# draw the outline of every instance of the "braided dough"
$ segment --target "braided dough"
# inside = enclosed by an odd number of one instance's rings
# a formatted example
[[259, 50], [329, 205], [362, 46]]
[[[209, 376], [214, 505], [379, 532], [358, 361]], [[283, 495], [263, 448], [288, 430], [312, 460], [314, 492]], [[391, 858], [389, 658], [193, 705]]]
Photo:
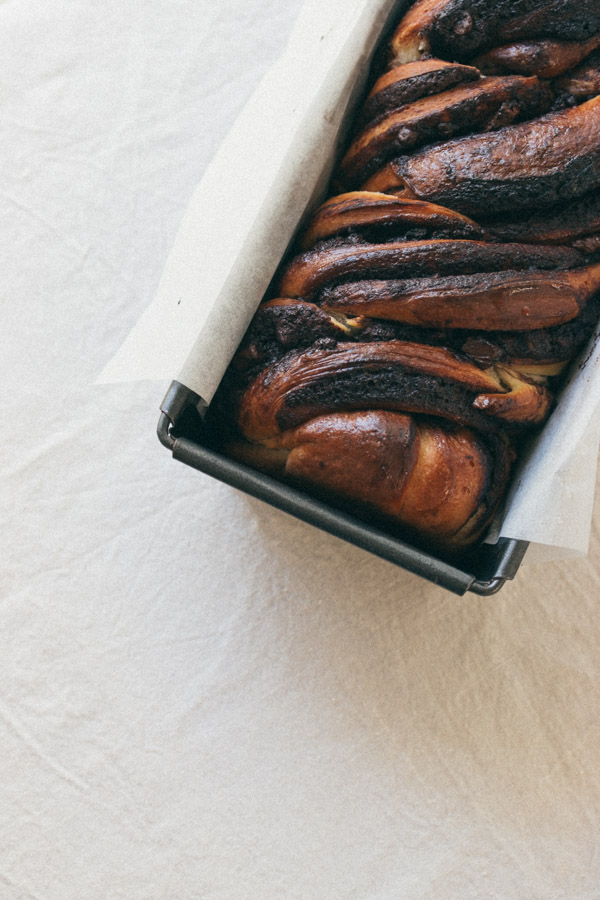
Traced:
[[332, 193], [303, 228], [255, 317], [220, 389], [215, 407], [228, 453], [353, 509], [361, 515], [381, 519], [448, 551], [462, 550], [482, 536], [501, 499], [523, 440], [542, 426], [550, 412], [563, 369], [595, 328], [600, 308], [600, 103], [597, 55], [600, 44], [600, 8], [596, 1], [534, 0], [417, 0], [397, 25], [388, 48], [389, 69], [374, 78], [334, 175]]

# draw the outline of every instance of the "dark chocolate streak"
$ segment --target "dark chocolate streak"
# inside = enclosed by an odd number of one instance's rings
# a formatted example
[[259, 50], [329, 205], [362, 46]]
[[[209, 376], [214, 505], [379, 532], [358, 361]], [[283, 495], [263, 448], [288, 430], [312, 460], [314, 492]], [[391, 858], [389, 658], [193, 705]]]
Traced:
[[507, 127], [492, 133], [456, 139], [430, 147], [411, 156], [398, 158], [391, 166], [401, 183], [407, 185], [416, 197], [442, 204], [469, 215], [493, 215], [521, 209], [547, 207], [576, 198], [600, 186], [600, 97], [596, 97], [575, 108], [547, 115], [532, 122]]
[[377, 245], [359, 245], [345, 250], [341, 247], [334, 251], [309, 251], [294, 258], [284, 271], [278, 290], [279, 296], [311, 299], [327, 286], [366, 279], [419, 277], [433, 275], [460, 275], [507, 270], [548, 269], [569, 269], [584, 265], [584, 257], [575, 249], [562, 247], [519, 244], [498, 244], [480, 241], [458, 240], [444, 240]]
[[[423, 99], [390, 115], [375, 126], [376, 135], [369, 131], [352, 145], [340, 165], [340, 174], [348, 189], [358, 188], [366, 179], [394, 157], [429, 143], [461, 134], [490, 131], [547, 112], [552, 106], [553, 95], [547, 86], [534, 77], [526, 78], [517, 75], [485, 78], [473, 84], [457, 86], [451, 91]], [[364, 143], [368, 134], [370, 139]]]
[[298, 301], [297, 303], [288, 303], [280, 305], [264, 305], [259, 308], [248, 329], [242, 346], [247, 352], [248, 361], [265, 363], [274, 360], [290, 349], [306, 349], [317, 340], [330, 338], [337, 341], [341, 336], [330, 316], [315, 306]]
[[[360, 327], [344, 340], [353, 340], [358, 343], [397, 340], [443, 347], [463, 353], [484, 367], [492, 363], [516, 359], [536, 361], [567, 360], [574, 355], [591, 336], [600, 313], [600, 294], [596, 294], [584, 307], [579, 316], [566, 324], [525, 332], [483, 332], [464, 329], [443, 330], [369, 318], [363, 319]], [[328, 316], [316, 306], [300, 302], [293, 305], [261, 307], [252, 322], [241, 350], [252, 348], [244, 357], [243, 369], [247, 369], [249, 378], [256, 376], [260, 370], [282, 358], [292, 348], [302, 350], [318, 343], [319, 347], [333, 347], [339, 339], [339, 334]]]
[[442, 9], [435, 19], [434, 28], [429, 36], [432, 53], [447, 59], [468, 60], [476, 53], [503, 41], [529, 37], [544, 37], [576, 41], [588, 38], [600, 30], [600, 6], [596, 0], [514, 0], [447, 0]]
[[562, 201], [577, 198], [590, 190], [600, 186], [600, 153], [591, 153], [575, 159], [566, 160], [562, 169], [554, 172], [549, 171], [544, 177], [529, 177], [525, 175], [514, 182], [496, 182], [492, 179], [465, 179], [459, 186], [446, 188], [431, 193], [426, 198], [468, 214], [478, 214], [492, 209], [498, 212], [504, 212], [516, 209], [530, 209], [539, 206], [550, 207]]
[[423, 97], [439, 93], [461, 83], [469, 81], [475, 81], [481, 76], [476, 68], [459, 65], [447, 65], [443, 64], [438, 68], [403, 79], [377, 91], [373, 96], [367, 98], [352, 133], [357, 134], [366, 127], [394, 110]]
[[[370, 319], [366, 321], [364, 327], [355, 337], [356, 342], [371, 342], [399, 340], [443, 347], [463, 354], [481, 366], [486, 367], [495, 362], [507, 362], [511, 360], [548, 361], [561, 361], [570, 359], [592, 335], [600, 312], [600, 294], [594, 300], [589, 302], [580, 315], [575, 319], [562, 325], [526, 332], [489, 332], [471, 331], [466, 329], [440, 330]], [[279, 357], [286, 351], [280, 350]]]
[[277, 423], [282, 430], [292, 427], [318, 415], [342, 410], [379, 409], [406, 412], [419, 412], [439, 416], [474, 427], [485, 433], [511, 431], [511, 424], [506, 422], [500, 423], [472, 406], [475, 394], [453, 383], [429, 376], [396, 370], [373, 371], [366, 368], [361, 370], [342, 371], [328, 376], [287, 394], [285, 404], [277, 413]]
[[522, 241], [533, 243], [569, 243], [576, 238], [592, 234], [600, 229], [600, 190], [596, 190], [572, 201], [550, 209], [523, 215], [519, 218], [509, 214], [487, 221], [486, 225], [493, 237], [505, 242]]
[[539, 0], [535, 2], [524, 3], [515, 3], [516, 14], [503, 23], [499, 33], [502, 39], [510, 40], [536, 36], [576, 41], [587, 39], [600, 30], [600, 8], [596, 0]]
[[429, 223], [419, 224], [401, 219], [397, 221], [383, 224], [375, 223], [352, 225], [340, 229], [336, 235], [330, 238], [325, 238], [315, 243], [310, 249], [315, 250], [335, 249], [354, 244], [382, 244], [394, 241], [413, 241], [459, 239], [471, 239], [480, 240], [489, 239], [489, 236], [483, 228], [474, 223], [458, 219], [454, 222], [449, 221], [444, 225]]

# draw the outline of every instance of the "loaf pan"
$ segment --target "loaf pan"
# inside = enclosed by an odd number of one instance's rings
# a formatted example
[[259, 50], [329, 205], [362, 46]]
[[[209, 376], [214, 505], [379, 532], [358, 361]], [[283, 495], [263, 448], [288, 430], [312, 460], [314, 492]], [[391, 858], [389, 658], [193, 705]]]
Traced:
[[523, 541], [500, 539], [496, 545], [483, 544], [471, 551], [466, 559], [455, 565], [350, 514], [225, 456], [217, 449], [197, 395], [182, 384], [173, 381], [163, 401], [157, 430], [160, 442], [172, 453], [173, 458], [325, 531], [374, 554], [458, 595], [469, 592], [487, 597], [499, 591], [507, 580], [514, 578], [529, 544]]

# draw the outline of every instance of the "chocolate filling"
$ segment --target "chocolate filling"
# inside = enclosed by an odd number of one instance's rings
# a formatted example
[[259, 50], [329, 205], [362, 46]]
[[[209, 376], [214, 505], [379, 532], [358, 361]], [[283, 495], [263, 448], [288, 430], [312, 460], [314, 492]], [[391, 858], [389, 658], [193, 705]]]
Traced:
[[400, 154], [428, 143], [462, 134], [491, 130], [547, 112], [552, 104], [553, 97], [549, 88], [534, 77], [505, 76], [484, 78], [474, 84], [458, 86], [449, 91], [422, 99], [391, 114], [368, 129], [354, 141], [340, 165], [340, 177], [349, 189], [357, 188], [373, 173], [388, 161]]
[[395, 369], [374, 370], [366, 368], [331, 374], [310, 384], [289, 392], [286, 396], [285, 403], [276, 414], [277, 423], [282, 430], [298, 425], [309, 419], [326, 412], [379, 409], [429, 415], [451, 420], [456, 423], [471, 426], [483, 433], [520, 433], [523, 429], [522, 425], [504, 421], [500, 422], [489, 415], [473, 407], [474, 393], [455, 383], [423, 374]]
[[475, 217], [530, 208], [554, 206], [560, 202], [572, 200], [600, 187], [600, 96], [571, 109], [547, 115], [530, 123], [506, 127], [497, 132], [449, 141], [397, 160], [391, 166], [400, 187], [403, 183], [413, 196], [439, 203]]
[[440, 93], [461, 83], [478, 80], [481, 74], [476, 68], [437, 60], [424, 60], [411, 63], [388, 72], [378, 81], [367, 98], [355, 125], [354, 133], [358, 134], [368, 125], [401, 107], [425, 97]]
[[584, 259], [580, 253], [572, 248], [521, 244], [495, 244], [490, 241], [450, 240], [412, 241], [374, 245], [350, 245], [310, 251], [294, 258], [284, 270], [278, 288], [278, 296], [312, 299], [325, 287], [364, 279], [412, 278], [433, 275], [459, 275], [507, 270], [546, 269], [569, 269], [583, 265]]
[[[458, 60], [469, 60], [476, 54], [500, 42], [530, 37], [543, 37], [574, 41], [585, 40], [600, 30], [600, 9], [596, 0], [580, 0], [576, 4], [571, 0], [447, 0], [432, 7], [431, 0], [422, 0], [411, 7], [405, 19], [416, 23], [423, 22], [422, 32], [427, 38], [430, 53], [443, 58]], [[400, 23], [399, 31], [406, 32], [404, 20]]]

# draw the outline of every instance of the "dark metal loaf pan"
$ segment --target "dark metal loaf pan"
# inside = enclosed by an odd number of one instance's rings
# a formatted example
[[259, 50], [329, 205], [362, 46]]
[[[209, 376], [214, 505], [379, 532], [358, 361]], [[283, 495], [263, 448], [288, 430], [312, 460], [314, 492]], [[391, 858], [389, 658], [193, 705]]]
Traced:
[[485, 596], [496, 593], [507, 580], [515, 576], [528, 546], [527, 542], [502, 539], [495, 545], [482, 545], [472, 551], [460, 565], [454, 565], [377, 527], [229, 458], [212, 448], [209, 429], [198, 411], [198, 396], [178, 382], [172, 382], [161, 406], [158, 433], [161, 443], [171, 451], [174, 458], [325, 531], [343, 539], [459, 595], [468, 591]]

